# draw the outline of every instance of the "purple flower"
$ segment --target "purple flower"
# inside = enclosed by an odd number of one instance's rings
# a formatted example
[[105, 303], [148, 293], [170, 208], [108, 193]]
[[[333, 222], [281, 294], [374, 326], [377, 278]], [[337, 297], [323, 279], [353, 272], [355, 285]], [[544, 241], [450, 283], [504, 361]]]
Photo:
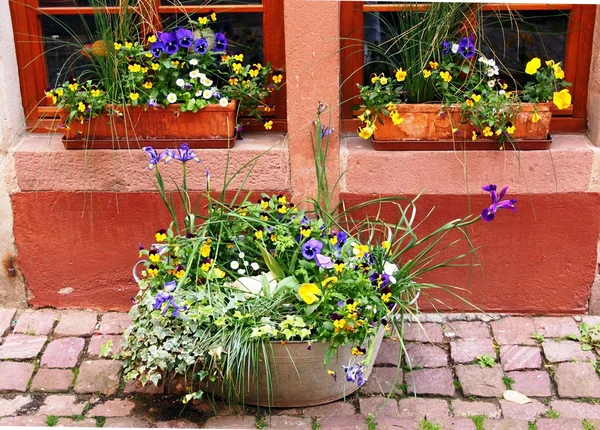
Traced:
[[514, 205], [518, 202], [516, 199], [502, 200], [506, 193], [508, 186], [506, 186], [501, 190], [499, 195], [496, 194], [497, 186], [493, 184], [482, 187], [483, 190], [489, 192], [492, 200], [492, 204], [487, 208], [483, 210], [481, 214], [483, 221], [490, 222], [494, 219], [497, 209], [502, 208], [511, 209], [514, 213], [516, 209]]
[[168, 150], [169, 157], [184, 163], [188, 161], [193, 160], [200, 163], [200, 159], [197, 156], [194, 151], [190, 149], [187, 143], [183, 143], [180, 149], [172, 150]]
[[346, 243], [347, 239], [347, 233], [343, 231], [340, 231], [337, 235], [337, 241], [336, 245], [337, 245], [340, 247], [344, 245]]
[[147, 103], [148, 107], [152, 107], [157, 108], [158, 106], [157, 100], [155, 99], [149, 99]]
[[472, 58], [475, 54], [475, 49], [473, 36], [468, 36], [470, 37], [465, 37], [460, 40], [458, 44], [458, 52], [466, 59]]
[[168, 154], [167, 152], [163, 153], [159, 153], [154, 149], [150, 146], [147, 146], [142, 148], [148, 155], [150, 157], [148, 163], [148, 168], [149, 170], [153, 170], [156, 165], [162, 160], [166, 158], [167, 158]]
[[194, 37], [192, 31], [188, 29], [182, 28], [180, 28], [175, 31], [175, 35], [177, 39], [179, 46], [183, 48], [188, 49], [194, 42]]
[[317, 111], [317, 115], [321, 115], [326, 108], [328, 106], [320, 101], [318, 102]]
[[384, 288], [385, 287], [390, 283], [389, 276], [386, 274], [380, 274], [376, 272], [372, 273], [369, 278], [374, 286], [376, 286], [380, 288]]
[[321, 254], [317, 254], [315, 259], [316, 261], [316, 265], [324, 269], [332, 269], [334, 265], [333, 260], [329, 257], [325, 256]]
[[221, 32], [217, 32], [216, 34], [215, 32], [215, 38], [214, 51], [218, 51], [218, 52], [222, 51], [226, 51], [227, 45], [227, 40], [226, 36], [222, 33]]
[[442, 55], [444, 56], [450, 53], [451, 51], [452, 43], [449, 41], [444, 41], [442, 44]]
[[302, 245], [302, 256], [308, 260], [312, 260], [316, 258], [317, 254], [321, 252], [323, 245], [321, 242], [316, 239], [311, 239]]
[[346, 380], [349, 382], [356, 382], [358, 387], [361, 387], [367, 380], [363, 376], [364, 365], [360, 364], [350, 367], [346, 366], [342, 366], [346, 373]]
[[177, 285], [175, 281], [170, 281], [164, 285], [164, 291], [159, 292], [155, 297], [155, 301], [153, 305], [155, 310], [160, 310], [166, 302], [166, 304], [162, 312], [162, 316], [165, 317], [170, 307], [173, 307], [172, 316], [177, 317], [181, 308], [176, 304], [176, 303], [172, 294], [171, 293], [176, 289]]
[[322, 126], [322, 139], [330, 135], [334, 132], [334, 128], [329, 127], [325, 126]]
[[177, 36], [174, 32], [160, 32], [159, 35], [159, 41], [163, 44], [164, 48], [163, 48], [165, 52], [169, 55], [173, 55], [178, 51], [179, 47]]
[[208, 41], [204, 38], [200, 38], [195, 41], [194, 46], [194, 50], [198, 53], [202, 55], [206, 54], [206, 53], [208, 49]]

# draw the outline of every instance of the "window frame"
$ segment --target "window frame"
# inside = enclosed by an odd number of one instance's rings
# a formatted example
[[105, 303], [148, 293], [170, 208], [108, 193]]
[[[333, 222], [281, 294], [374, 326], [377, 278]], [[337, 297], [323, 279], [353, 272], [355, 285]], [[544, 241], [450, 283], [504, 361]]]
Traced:
[[[46, 106], [44, 95], [47, 84], [47, 71], [44, 50], [44, 41], [40, 15], [93, 15], [94, 7], [79, 7], [75, 6], [61, 7], [39, 7], [39, 0], [9, 0], [19, 74], [22, 103], [25, 114], [27, 130], [40, 133], [56, 132], [56, 107]], [[262, 4], [241, 5], [161, 5], [159, 0], [139, 0], [137, 8], [143, 7], [145, 14], [156, 26], [160, 28], [160, 14], [184, 12], [189, 13], [204, 13], [211, 11], [218, 13], [262, 13], [263, 33], [263, 50], [265, 63], [270, 62], [274, 70], [282, 71], [285, 80], [285, 55], [283, 11], [283, 2], [279, 0], [262, 0]], [[269, 115], [273, 122], [272, 132], [287, 132], [286, 112], [287, 108], [286, 86], [284, 84], [281, 89], [272, 95], [275, 108]], [[261, 125], [251, 121], [242, 121], [245, 131], [265, 131]], [[110, 7], [105, 9], [109, 13], [119, 13], [120, 7]]]
[[[596, 5], [572, 4], [503, 4], [491, 3], [483, 6], [483, 11], [493, 11], [512, 10], [516, 11], [539, 10], [570, 10], [565, 49], [565, 79], [573, 84], [570, 90], [573, 98], [573, 107], [563, 111], [554, 110], [551, 131], [558, 133], [578, 133], [587, 130], [586, 115], [589, 77], [593, 44], [593, 37], [596, 15]], [[362, 68], [363, 64], [363, 54], [362, 47], [357, 47], [357, 40], [364, 40], [364, 13], [375, 11], [383, 12], [396, 11], [403, 5], [393, 4], [367, 4], [361, 2], [342, 2], [341, 7], [340, 34], [341, 62], [341, 101], [342, 131], [347, 132], [355, 132], [359, 124], [351, 107], [359, 103], [357, 84], [363, 84]], [[415, 8], [414, 4], [405, 6]]]

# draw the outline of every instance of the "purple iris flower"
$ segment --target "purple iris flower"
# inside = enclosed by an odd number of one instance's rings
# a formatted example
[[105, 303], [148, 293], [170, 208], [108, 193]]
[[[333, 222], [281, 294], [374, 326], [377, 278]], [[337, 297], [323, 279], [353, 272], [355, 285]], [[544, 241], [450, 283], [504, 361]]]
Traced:
[[153, 305], [155, 310], [160, 310], [166, 302], [166, 304], [162, 312], [162, 316], [165, 317], [170, 307], [173, 307], [172, 316], [177, 317], [181, 308], [176, 304], [176, 303], [171, 293], [176, 289], [177, 285], [175, 281], [170, 281], [164, 285], [164, 291], [159, 292], [155, 297], [155, 301]]
[[321, 242], [316, 239], [311, 239], [302, 245], [302, 256], [308, 260], [312, 260], [316, 258], [317, 254], [321, 252], [323, 245]]
[[361, 387], [367, 380], [363, 375], [364, 365], [360, 364], [350, 367], [346, 366], [342, 366], [346, 373], [346, 380], [349, 382], [356, 382], [358, 387]]
[[197, 156], [194, 151], [190, 149], [187, 143], [183, 143], [180, 149], [173, 150], [169, 151], [170, 157], [183, 163], [188, 161], [193, 160], [200, 163], [200, 159]]
[[187, 49], [192, 46], [194, 42], [194, 38], [193, 33], [190, 29], [180, 28], [175, 31], [175, 35], [178, 41], [180, 47]]
[[475, 54], [475, 49], [473, 36], [468, 36], [470, 37], [465, 37], [460, 40], [458, 44], [459, 45], [458, 52], [466, 59], [472, 58]]
[[228, 42], [226, 37], [223, 33], [219, 32], [218, 31], [215, 35], [214, 51], [218, 51], [218, 52], [222, 51], [226, 51], [227, 46]]
[[483, 221], [490, 222], [494, 219], [497, 209], [503, 208], [510, 209], [514, 212], [516, 211], [515, 205], [518, 201], [516, 199], [502, 200], [506, 193], [508, 186], [506, 186], [501, 190], [499, 195], [496, 194], [497, 186], [493, 184], [482, 187], [483, 190], [489, 192], [492, 200], [492, 204], [487, 208], [483, 210], [481, 214]]
[[322, 139], [330, 135], [334, 132], [334, 128], [329, 127], [325, 126], [322, 126]]
[[179, 47], [177, 36], [174, 32], [161, 32], [159, 35], [159, 41], [163, 44], [164, 48], [163, 48], [165, 52], [169, 55], [173, 55], [178, 51]]
[[451, 51], [452, 43], [449, 41], [444, 41], [442, 44], [442, 55], [444, 56], [450, 53]]
[[160, 153], [150, 146], [147, 146], [142, 148], [148, 155], [150, 157], [148, 163], [148, 168], [149, 170], [153, 170], [156, 165], [162, 160], [166, 158], [168, 156], [167, 152], [163, 153]]
[[208, 49], [208, 41], [204, 38], [200, 38], [195, 41], [194, 46], [194, 50], [198, 53], [202, 55], [206, 54], [206, 53]]
[[317, 254], [315, 259], [316, 261], [316, 265], [324, 269], [332, 269], [334, 266], [333, 260], [329, 257], [325, 256], [321, 254]]

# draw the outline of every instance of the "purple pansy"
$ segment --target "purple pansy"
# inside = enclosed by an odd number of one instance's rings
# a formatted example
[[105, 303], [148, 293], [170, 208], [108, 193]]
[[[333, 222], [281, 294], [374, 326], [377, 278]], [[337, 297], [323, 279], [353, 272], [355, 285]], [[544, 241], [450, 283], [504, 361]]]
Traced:
[[368, 380], [363, 376], [364, 364], [358, 364], [350, 367], [346, 366], [342, 366], [346, 373], [346, 380], [349, 382], [356, 382], [358, 387], [361, 387]]
[[483, 221], [490, 222], [494, 219], [497, 209], [503, 208], [510, 209], [514, 212], [516, 211], [515, 205], [518, 201], [516, 199], [502, 200], [506, 193], [508, 186], [506, 186], [501, 190], [498, 196], [496, 191], [497, 187], [493, 184], [482, 187], [483, 190], [489, 192], [492, 200], [492, 204], [487, 208], [483, 210], [481, 214]]
[[194, 41], [194, 36], [192, 31], [188, 29], [184, 28], [180, 28], [175, 31], [175, 35], [177, 39], [179, 46], [183, 48], [187, 49], [193, 45]]
[[202, 55], [206, 54], [206, 53], [208, 49], [208, 43], [207, 39], [203, 38], [200, 38], [195, 41], [194, 46], [194, 50], [198, 53]]
[[226, 51], [227, 45], [227, 40], [226, 36], [222, 33], [218, 31], [215, 35], [214, 51], [219, 51], [217, 52]]
[[451, 52], [452, 44], [450, 41], [444, 41], [442, 44], [442, 55], [444, 55], [444, 56], [450, 53]]
[[165, 47], [163, 43], [159, 41], [155, 42], [150, 45], [150, 51], [155, 58], [159, 58], [162, 53], [163, 53], [165, 49], [164, 50]]
[[160, 153], [150, 146], [147, 146], [142, 148], [148, 155], [150, 157], [148, 163], [148, 168], [149, 170], [153, 170], [156, 165], [162, 160], [164, 159], [169, 155], [165, 152], [166, 153]]
[[318, 266], [324, 269], [332, 269], [334, 266], [333, 260], [329, 257], [325, 256], [321, 254], [317, 254], [315, 258], [317, 267]]
[[159, 39], [163, 46], [164, 51], [169, 55], [173, 55], [178, 51], [179, 47], [177, 36], [174, 32], [160, 32], [159, 35]]
[[475, 51], [474, 40], [473, 36], [468, 36], [470, 37], [465, 37], [460, 40], [458, 44], [458, 52], [466, 59], [470, 59], [475, 55]]
[[321, 251], [323, 247], [322, 243], [316, 239], [311, 239], [302, 245], [302, 253], [303, 257], [309, 260], [313, 260]]
[[373, 285], [382, 288], [386, 287], [390, 282], [389, 277], [386, 273], [380, 274], [376, 272], [374, 272], [369, 277]]

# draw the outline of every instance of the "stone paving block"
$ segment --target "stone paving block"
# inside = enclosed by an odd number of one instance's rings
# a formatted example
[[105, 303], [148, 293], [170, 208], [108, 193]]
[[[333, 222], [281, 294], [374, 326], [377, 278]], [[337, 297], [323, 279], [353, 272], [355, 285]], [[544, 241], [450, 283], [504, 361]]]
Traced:
[[8, 416], [15, 415], [18, 410], [24, 406], [32, 402], [34, 400], [29, 396], [24, 395], [20, 395], [10, 399], [4, 399], [0, 398], [0, 417], [4, 417]]
[[503, 413], [503, 417], [506, 419], [514, 419], [531, 421], [544, 414], [548, 408], [543, 404], [537, 400], [531, 400], [533, 402], [522, 405], [507, 401], [501, 398], [500, 403]]
[[484, 354], [496, 358], [496, 352], [490, 339], [482, 338], [466, 339], [457, 339], [450, 342], [450, 346], [451, 356], [455, 363], [460, 363], [462, 364], [472, 362]]
[[356, 411], [353, 405], [349, 403], [342, 401], [330, 403], [324, 405], [320, 405], [312, 407], [304, 408], [302, 412], [304, 416], [309, 417], [316, 417], [321, 418], [326, 417], [337, 416], [354, 415]]
[[86, 415], [94, 417], [96, 416], [115, 417], [124, 417], [129, 415], [135, 406], [135, 403], [130, 400], [126, 399], [112, 399], [114, 400], [109, 400], [104, 403], [94, 406]]
[[[368, 430], [365, 416], [356, 414], [358, 415], [325, 417], [318, 420], [319, 430]], [[393, 418], [387, 417], [378, 417], [377, 422], [377, 430], [387, 430], [387, 427], [383, 423], [387, 420], [394, 420]], [[406, 427], [394, 427], [394, 430], [402, 430]]]
[[556, 382], [559, 396], [563, 398], [574, 398], [583, 397], [600, 398], [600, 381], [591, 363], [581, 363], [565, 362], [556, 365], [554, 378]]
[[504, 371], [522, 370], [529, 369], [540, 369], [542, 362], [540, 350], [537, 346], [535, 347], [510, 345], [508, 346], [501, 346], [500, 351], [500, 360]]
[[64, 416], [81, 415], [87, 403], [77, 403], [77, 398], [73, 395], [50, 395], [45, 398], [44, 403], [39, 409], [38, 413], [44, 415]]
[[502, 379], [503, 375], [501, 368], [497, 365], [491, 368], [482, 368], [476, 364], [471, 365], [456, 365], [456, 372], [464, 394], [465, 396], [494, 397], [502, 397], [505, 387]]
[[45, 368], [72, 368], [76, 366], [79, 357], [85, 345], [85, 341], [83, 338], [71, 337], [67, 337], [54, 340], [48, 344], [41, 359], [41, 366]]
[[516, 344], [525, 345], [535, 345], [535, 341], [530, 336], [535, 332], [532, 319], [523, 317], [505, 317], [490, 323], [496, 342], [500, 345], [512, 345]]
[[88, 346], [88, 356], [91, 358], [98, 358], [101, 349], [107, 342], [112, 341], [112, 345], [108, 357], [111, 357], [119, 351], [123, 342], [123, 337], [119, 335], [96, 335], [91, 337], [90, 342]]
[[[110, 417], [112, 418], [107, 418], [103, 427], [106, 428], [147, 428], [152, 426], [152, 422], [146, 418], [140, 417]], [[246, 429], [248, 427], [230, 427], [231, 429], [235, 429], [240, 428]], [[210, 427], [213, 428], [224, 428], [222, 427]]]
[[12, 334], [7, 336], [0, 348], [0, 359], [26, 359], [35, 358], [41, 350], [46, 342], [47, 338], [44, 336], [31, 336], [20, 334]]
[[74, 391], [79, 394], [90, 393], [95, 393], [114, 394], [118, 388], [122, 367], [122, 362], [114, 360], [88, 360], [83, 362], [80, 367], [80, 371], [75, 384]]
[[486, 430], [528, 430], [529, 428], [528, 421], [522, 420], [505, 419], [501, 420], [485, 420], [482, 427]]
[[212, 417], [208, 419], [204, 425], [204, 428], [213, 429], [217, 429], [256, 430], [256, 420], [254, 416], [242, 415], [244, 416], [228, 416]]
[[266, 417], [265, 420], [267, 424], [266, 428], [275, 429], [282, 429], [305, 430], [312, 430], [312, 420], [308, 418], [295, 417], [289, 416], [272, 416], [270, 417]]
[[0, 375], [3, 375], [0, 379], [0, 393], [13, 391], [22, 392], [26, 391], [28, 383], [34, 371], [34, 364], [26, 363], [3, 361], [0, 364]]
[[420, 420], [427, 416], [428, 419], [445, 418], [449, 416], [449, 411], [448, 402], [442, 399], [420, 398], [409, 397], [400, 400], [398, 403], [398, 410], [400, 418], [410, 418]]
[[536, 421], [537, 426], [537, 430], [582, 430], [582, 420], [578, 419], [568, 418], [556, 418], [558, 419], [541, 418]]
[[82, 337], [91, 336], [94, 332], [97, 322], [97, 315], [95, 312], [81, 311], [69, 311], [62, 314], [58, 324], [54, 331], [54, 337]]
[[97, 427], [97, 423], [95, 419], [90, 418], [86, 418], [83, 420], [78, 421], [70, 418], [66, 418], [62, 417], [64, 418], [59, 418], [55, 427]]
[[46, 427], [47, 416], [42, 415], [32, 415], [28, 416], [21, 416], [7, 417], [0, 420], [0, 427], [6, 426], [11, 427]]
[[449, 338], [474, 339], [491, 339], [490, 329], [486, 323], [478, 321], [453, 321], [445, 324], [444, 329], [444, 333], [448, 335]]
[[375, 415], [381, 410], [379, 416], [385, 416], [398, 417], [398, 405], [396, 400], [392, 398], [388, 399], [382, 396], [374, 396], [376, 397], [364, 398], [359, 398], [360, 412], [362, 415], [367, 416], [370, 414]]
[[157, 386], [150, 382], [149, 382], [144, 386], [139, 382], [133, 381], [129, 381], [125, 383], [124, 392], [126, 394], [136, 393], [141, 394], [152, 395], [163, 394], [165, 388], [162, 382]]
[[407, 341], [411, 341], [429, 343], [439, 343], [443, 341], [443, 331], [439, 325], [432, 323], [405, 323], [404, 340]]
[[549, 397], [552, 395], [551, 390], [551, 383], [549, 374], [545, 371], [524, 371], [520, 372], [509, 372], [505, 375], [515, 380], [512, 385], [512, 389], [528, 396], [539, 397]]
[[585, 418], [590, 419], [600, 419], [600, 404], [592, 404], [566, 400], [553, 400], [550, 404], [551, 408], [560, 414], [560, 418], [576, 418], [581, 420]]
[[394, 366], [398, 365], [398, 357], [400, 345], [398, 341], [394, 341], [388, 338], [384, 338], [381, 344], [380, 349], [375, 362], [375, 365]]
[[566, 337], [571, 334], [579, 336], [579, 331], [577, 323], [573, 319], [572, 317], [535, 317], [533, 321], [535, 332], [542, 335], [546, 338]]
[[578, 317], [581, 318], [581, 321], [584, 322], [589, 325], [592, 326], [599, 324], [600, 324], [600, 315], [584, 315], [580, 316], [575, 316], [574, 318]]
[[482, 415], [492, 419], [499, 419], [501, 416], [500, 408], [494, 403], [481, 401], [466, 401], [458, 399], [452, 399], [452, 405], [455, 417], [466, 417]]
[[118, 335], [123, 334], [126, 329], [131, 325], [131, 319], [127, 313], [110, 312], [103, 314], [101, 318], [98, 333], [108, 335], [114, 334]]
[[58, 315], [55, 311], [39, 310], [35, 311], [28, 311], [23, 313], [18, 317], [16, 325], [14, 329], [14, 333], [18, 333], [32, 335], [39, 335], [48, 336], [52, 331]]
[[73, 382], [74, 372], [69, 369], [39, 369], [33, 379], [30, 389], [33, 392], [64, 392], [68, 391]]
[[370, 375], [366, 384], [361, 387], [361, 391], [365, 393], [376, 394], [389, 394], [390, 392], [401, 393], [401, 390], [393, 387], [394, 379], [397, 386], [402, 384], [403, 380], [402, 370], [398, 370], [398, 375], [395, 381], [396, 372], [396, 368], [386, 367], [375, 367]]
[[407, 352], [406, 363], [414, 368], [416, 367], [427, 368], [444, 367], [448, 365], [448, 354], [446, 350], [437, 346], [426, 344], [407, 343], [406, 348]]
[[8, 332], [14, 317], [16, 313], [16, 309], [4, 309], [0, 308], [0, 337], [4, 336]]
[[176, 419], [178, 420], [174, 420], [159, 422], [156, 423], [156, 427], [159, 428], [198, 428], [198, 424], [197, 424], [186, 419]]
[[543, 350], [546, 357], [549, 362], [553, 362], [582, 361], [591, 361], [595, 360], [594, 354], [590, 351], [582, 351], [580, 343], [571, 341], [557, 341], [549, 340], [543, 342], [542, 345]]
[[406, 383], [408, 387], [408, 394], [414, 394], [412, 393], [446, 396], [453, 396], [455, 393], [455, 388], [453, 382], [453, 376], [450, 368], [434, 368], [432, 369], [422, 369], [409, 372], [406, 373]]
[[428, 419], [429, 422], [435, 425], [438, 425], [441, 429], [464, 430], [476, 430], [476, 426], [472, 420], [467, 418], [462, 418], [449, 417], [441, 419], [439, 418], [433, 419]]

